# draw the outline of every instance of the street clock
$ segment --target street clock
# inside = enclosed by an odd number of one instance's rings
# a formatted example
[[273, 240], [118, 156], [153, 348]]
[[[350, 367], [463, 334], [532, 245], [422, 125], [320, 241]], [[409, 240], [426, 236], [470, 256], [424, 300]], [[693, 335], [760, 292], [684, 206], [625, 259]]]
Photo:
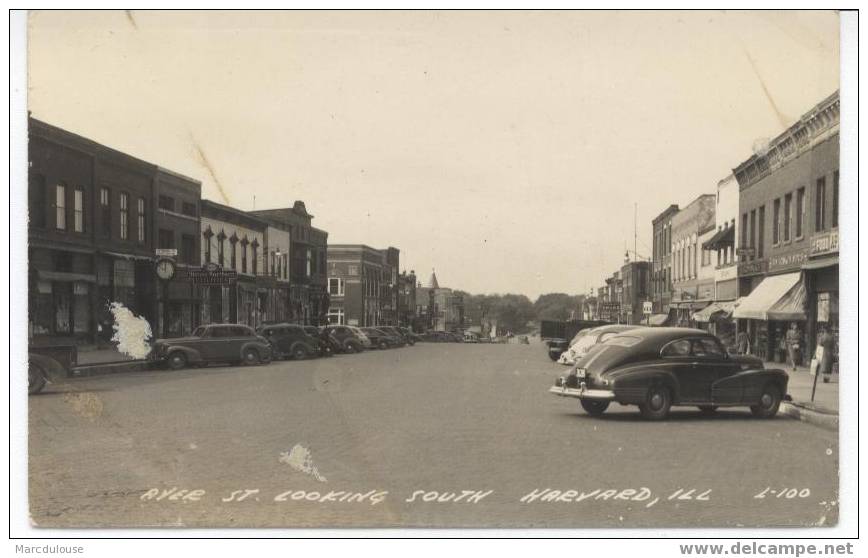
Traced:
[[176, 269], [175, 261], [167, 258], [161, 258], [157, 260], [155, 269], [158, 277], [159, 278], [166, 281], [170, 280], [174, 277]]

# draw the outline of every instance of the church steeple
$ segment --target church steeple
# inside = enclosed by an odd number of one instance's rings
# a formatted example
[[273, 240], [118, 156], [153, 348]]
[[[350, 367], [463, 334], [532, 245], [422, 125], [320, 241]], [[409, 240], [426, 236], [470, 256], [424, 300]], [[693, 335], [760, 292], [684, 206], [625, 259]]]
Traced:
[[436, 289], [440, 289], [439, 284], [434, 270], [432, 267], [432, 273], [428, 283], [428, 288]]

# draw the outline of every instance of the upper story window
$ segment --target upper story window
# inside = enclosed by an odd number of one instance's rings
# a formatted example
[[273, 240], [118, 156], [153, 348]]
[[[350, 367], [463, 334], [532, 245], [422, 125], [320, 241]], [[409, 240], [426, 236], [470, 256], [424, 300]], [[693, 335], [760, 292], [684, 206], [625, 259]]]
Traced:
[[815, 231], [820, 232], [826, 230], [826, 184], [825, 177], [822, 177], [816, 180], [815, 199]]
[[839, 196], [839, 171], [835, 171], [833, 175], [832, 205], [831, 224], [833, 228], [838, 228]]
[[74, 191], [73, 203], [74, 231], [80, 233], [85, 232], [85, 212], [84, 191], [82, 187], [77, 187]]
[[112, 219], [111, 212], [110, 189], [104, 187], [100, 189], [100, 213], [101, 229], [103, 236], [108, 237], [111, 235], [111, 223]]
[[780, 241], [780, 234], [781, 202], [780, 198], [774, 200], [773, 205], [773, 245], [777, 245]]
[[64, 230], [67, 228], [66, 221], [66, 187], [63, 183], [56, 186], [56, 199], [55, 203], [56, 211], [56, 228], [59, 230]]
[[257, 239], [254, 239], [251, 244], [252, 250], [252, 274], [255, 275], [258, 273], [258, 250], [259, 244]]
[[223, 230], [217, 235], [218, 247], [218, 264], [223, 267], [225, 262], [224, 257], [225, 238], [227, 238]]
[[181, 241], [180, 260], [185, 263], [195, 265], [196, 261], [195, 260], [196, 256], [195, 251], [195, 240], [194, 235], [182, 234]]
[[310, 277], [312, 273], [312, 254], [310, 249], [307, 249], [305, 254], [306, 268], [306, 276]]
[[783, 241], [788, 242], [791, 236], [792, 212], [792, 194], [790, 193], [785, 195], [784, 200], [783, 230]]
[[42, 228], [46, 227], [46, 195], [45, 176], [40, 174], [35, 174], [31, 173], [29, 177], [29, 208], [30, 212], [29, 219], [30, 225], [35, 227]]
[[237, 246], [238, 238], [234, 232], [230, 239], [230, 266], [233, 270], [237, 269]]
[[247, 251], [248, 241], [246, 237], [241, 241], [242, 248], [241, 265], [241, 269], [242, 273], [247, 273], [248, 249]]
[[138, 198], [137, 203], [137, 239], [139, 243], [144, 243], [146, 236], [146, 213], [145, 198]]
[[182, 202], [182, 213], [189, 216], [196, 217], [197, 215], [197, 209], [195, 203], [187, 202]]
[[129, 239], [129, 194], [125, 193], [120, 193], [120, 238], [124, 240]]
[[764, 254], [764, 246], [765, 224], [765, 205], [761, 205], [758, 210], [758, 227], [757, 231], [758, 235], [757, 244], [757, 258], [763, 258]]
[[163, 229], [158, 229], [158, 247], [162, 249], [171, 249], [175, 247], [175, 236], [173, 230]]
[[797, 239], [802, 237], [804, 233], [805, 194], [805, 188], [802, 187], [797, 190], [796, 195], [795, 222], [795, 236]]
[[328, 282], [329, 286], [329, 295], [334, 296], [344, 296], [345, 292], [345, 281], [341, 278], [329, 278]]
[[158, 199], [158, 208], [169, 211], [175, 211], [175, 201], [172, 197], [164, 195], [160, 195]]
[[210, 228], [205, 230], [203, 234], [204, 242], [204, 263], [211, 263], [212, 259], [211, 242], [211, 238], [213, 237], [213, 233]]

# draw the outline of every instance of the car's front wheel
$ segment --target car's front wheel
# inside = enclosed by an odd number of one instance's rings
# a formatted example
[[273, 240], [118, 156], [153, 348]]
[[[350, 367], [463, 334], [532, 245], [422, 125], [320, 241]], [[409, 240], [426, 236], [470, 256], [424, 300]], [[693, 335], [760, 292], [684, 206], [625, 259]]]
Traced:
[[308, 351], [302, 345], [298, 345], [292, 349], [292, 358], [295, 360], [301, 360], [305, 359], [308, 355]]
[[260, 356], [258, 350], [254, 348], [249, 348], [244, 351], [242, 356], [243, 364], [248, 365], [255, 365], [260, 363]]
[[33, 394], [38, 393], [43, 389], [46, 384], [46, 374], [43, 368], [36, 363], [32, 361], [28, 363], [29, 380], [28, 385], [28, 394]]
[[188, 360], [186, 354], [181, 351], [174, 351], [168, 355], [167, 361], [168, 365], [171, 370], [179, 370], [185, 368], [188, 364]]
[[607, 409], [609, 405], [609, 401], [598, 401], [585, 399], [581, 399], [580, 403], [582, 407], [589, 415], [594, 416], [601, 416]]
[[652, 420], [660, 420], [664, 419], [668, 416], [672, 402], [672, 397], [670, 389], [665, 386], [660, 385], [651, 387], [648, 391], [645, 402], [639, 405], [640, 413], [645, 419]]
[[777, 414], [782, 398], [781, 390], [774, 384], [768, 384], [763, 389], [762, 394], [758, 403], [750, 407], [751, 412], [755, 417], [762, 418], [772, 418]]

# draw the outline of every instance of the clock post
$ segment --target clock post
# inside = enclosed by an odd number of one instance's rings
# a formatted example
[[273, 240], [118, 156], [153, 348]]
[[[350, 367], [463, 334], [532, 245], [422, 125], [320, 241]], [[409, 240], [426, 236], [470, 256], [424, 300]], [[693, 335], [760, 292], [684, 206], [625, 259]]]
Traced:
[[160, 284], [163, 304], [160, 314], [160, 328], [159, 337], [164, 337], [166, 325], [167, 307], [169, 296], [169, 281], [174, 278], [176, 271], [176, 263], [174, 258], [177, 256], [177, 249], [156, 249], [157, 259], [155, 263], [155, 274]]

